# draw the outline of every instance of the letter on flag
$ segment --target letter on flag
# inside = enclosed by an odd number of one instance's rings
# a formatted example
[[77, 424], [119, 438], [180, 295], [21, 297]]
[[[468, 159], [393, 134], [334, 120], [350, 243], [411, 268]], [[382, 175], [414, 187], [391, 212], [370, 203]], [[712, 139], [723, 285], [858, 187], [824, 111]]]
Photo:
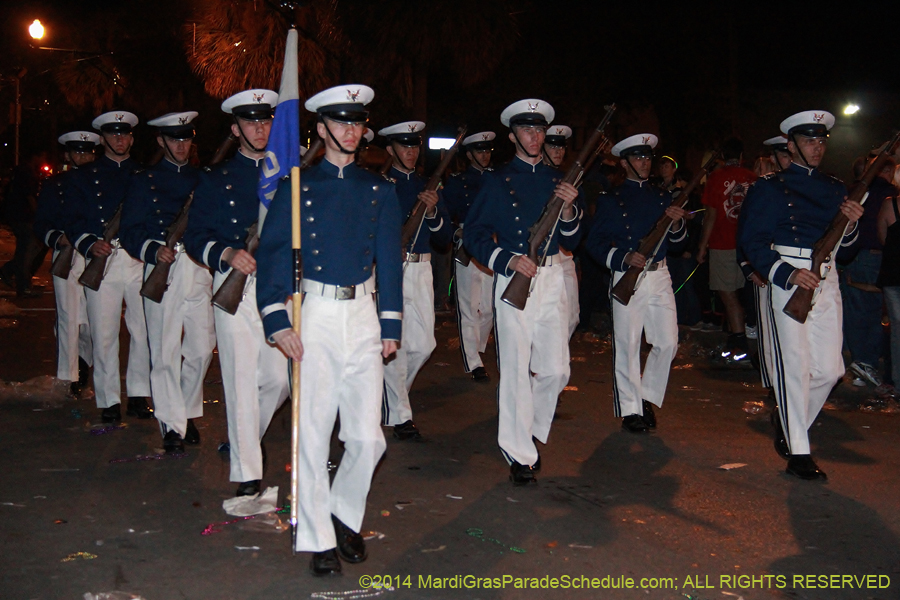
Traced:
[[284, 64], [277, 108], [273, 122], [259, 181], [258, 194], [261, 203], [259, 224], [261, 229], [267, 210], [276, 192], [280, 179], [290, 174], [291, 167], [299, 167], [300, 159], [298, 64], [298, 38], [296, 29], [290, 29], [287, 37]]

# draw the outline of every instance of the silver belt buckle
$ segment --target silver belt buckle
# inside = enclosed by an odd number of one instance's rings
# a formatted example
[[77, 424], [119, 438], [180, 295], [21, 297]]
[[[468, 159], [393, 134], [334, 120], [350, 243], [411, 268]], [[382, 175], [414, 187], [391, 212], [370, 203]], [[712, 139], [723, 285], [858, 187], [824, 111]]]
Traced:
[[407, 253], [407, 262], [419, 262], [419, 254], [417, 253]]
[[346, 300], [355, 299], [356, 293], [356, 288], [355, 284], [350, 286], [341, 286], [337, 287], [336, 292], [336, 299], [341, 300]]

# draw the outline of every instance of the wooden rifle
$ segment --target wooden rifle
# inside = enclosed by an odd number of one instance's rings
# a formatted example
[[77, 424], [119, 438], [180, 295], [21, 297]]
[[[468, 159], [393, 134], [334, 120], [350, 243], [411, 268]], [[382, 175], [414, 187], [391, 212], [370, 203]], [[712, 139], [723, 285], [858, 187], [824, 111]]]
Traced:
[[[213, 296], [212, 303], [230, 315], [235, 315], [243, 297], [248, 275], [232, 268], [225, 280]], [[258, 222], [254, 222], [248, 230], [248, 235], [246, 239], [245, 250], [252, 256], [254, 256], [259, 244]], [[321, 138], [317, 138], [312, 144], [306, 154], [302, 157], [300, 166], [301, 170], [307, 168], [322, 148], [323, 143]]]
[[[172, 263], [157, 262], [144, 282], [140, 291], [140, 295], [159, 304], [168, 287], [168, 278]], [[181, 240], [187, 228], [189, 211], [193, 198], [192, 192], [181, 208], [175, 219], [167, 229], [166, 242], [166, 247], [174, 249]], [[223, 161], [227, 154], [233, 147], [237, 139], [233, 134], [229, 134], [217, 149], [209, 165], [211, 167]]]
[[[824, 265], [828, 264], [838, 249], [845, 234], [850, 220], [839, 209], [825, 233], [814, 245], [812, 251], [810, 271], [817, 275], [821, 281], [825, 279], [822, 273]], [[870, 185], [883, 169], [886, 163], [900, 146], [900, 131], [894, 137], [868, 166], [860, 179], [852, 188], [846, 200], [862, 204], [867, 198]], [[783, 308], [783, 312], [799, 323], [805, 323], [812, 307], [815, 290], [809, 290], [798, 286]]]
[[[111, 254], [106, 256], [94, 256], [87, 264], [79, 280], [81, 284], [97, 292], [105, 276], [106, 265]], [[118, 236], [124, 200], [118, 207], [113, 217], [106, 225], [103, 232], [102, 241], [109, 243]]]
[[[537, 255], [541, 245], [551, 237], [562, 214], [565, 202], [554, 192], [544, 208], [539, 218], [529, 229], [528, 250], [527, 257], [537, 265], [541, 265], [543, 259]], [[606, 107], [606, 113], [600, 123], [590, 137], [569, 169], [562, 181], [573, 185], [578, 181], [591, 154], [600, 143], [604, 130], [616, 109], [616, 105], [612, 104]], [[524, 309], [531, 291], [532, 278], [528, 277], [517, 271], [513, 276], [501, 297], [504, 302], [520, 310]]]
[[[663, 214], [648, 234], [641, 240], [636, 252], [646, 257], [646, 262], [643, 268], [630, 266], [612, 289], [612, 296], [623, 305], [627, 305], [640, 284], [643, 278], [653, 261], [660, 245], [664, 239], [673, 223], [673, 219]], [[683, 190], [677, 199], [672, 200], [672, 204], [683, 208], [688, 204], [691, 195], [720, 155], [720, 151], [716, 150]]]
[[[401, 246], [405, 252], [410, 243], [414, 246], [422, 226], [426, 211], [426, 206], [422, 200], [417, 200], [401, 230]], [[426, 184], [424, 191], [436, 191], [440, 185], [443, 173], [449, 165], [456, 153], [462, 140], [465, 136], [467, 129], [465, 125], [458, 128], [458, 135], [453, 145], [446, 151], [442, 160]]]

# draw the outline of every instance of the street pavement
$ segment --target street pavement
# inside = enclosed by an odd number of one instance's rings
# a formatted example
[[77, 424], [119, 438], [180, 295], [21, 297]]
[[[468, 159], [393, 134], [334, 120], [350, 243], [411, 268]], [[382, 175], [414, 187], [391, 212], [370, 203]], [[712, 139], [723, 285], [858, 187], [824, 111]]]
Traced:
[[[562, 397], [548, 445], [540, 447], [543, 468], [536, 486], [513, 488], [497, 445], [496, 362], [493, 347], [485, 355], [491, 383], [476, 384], [462, 370], [454, 318], [438, 318], [438, 348], [419, 376], [411, 394], [415, 419], [427, 441], [399, 443], [386, 428], [387, 452], [373, 480], [363, 531], [370, 536], [368, 561], [344, 567], [343, 576], [318, 579], [308, 573], [309, 554], [292, 555], [289, 532], [279, 531], [271, 518], [236, 520], [221, 509], [236, 488], [217, 446], [227, 439], [221, 377], [216, 359], [206, 377], [204, 417], [197, 422], [203, 441], [181, 458], [137, 460], [161, 455], [161, 438], [155, 420], [124, 419], [128, 427], [95, 435], [100, 416], [91, 398], [68, 399], [43, 376], [54, 374], [53, 301], [45, 265], [35, 282], [47, 285], [41, 298], [17, 300], [9, 289], [0, 290], [0, 314], [20, 313], [0, 319], [0, 455], [5, 468], [0, 491], [0, 538], [3, 550], [0, 599], [81, 599], [85, 593], [123, 591], [150, 600], [176, 599], [429, 598], [468, 599], [621, 598], [723, 600], [783, 598], [900, 599], [900, 435], [895, 403], [872, 402], [874, 390], [841, 384], [811, 430], [814, 457], [830, 477], [825, 485], [789, 478], [773, 448], [768, 406], [755, 371], [713, 360], [721, 334], [684, 332], [656, 433], [640, 436], [622, 432], [612, 409], [610, 345], [600, 336], [577, 336], [572, 345], [572, 378]], [[289, 486], [290, 410], [287, 406], [277, 414], [265, 439], [269, 459], [263, 486], [279, 486], [279, 506], [285, 506]], [[0, 264], [11, 255], [10, 237], [0, 231]], [[27, 393], [11, 383], [30, 380], [39, 393]], [[335, 434], [331, 461], [338, 464], [342, 450]], [[394, 590], [360, 589], [389, 581]]]

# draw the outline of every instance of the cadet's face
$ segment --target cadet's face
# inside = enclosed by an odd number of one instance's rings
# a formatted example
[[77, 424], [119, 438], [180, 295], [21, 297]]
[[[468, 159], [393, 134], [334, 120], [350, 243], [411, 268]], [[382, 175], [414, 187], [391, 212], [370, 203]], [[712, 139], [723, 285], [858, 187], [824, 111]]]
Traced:
[[773, 154], [779, 166], [782, 171], [787, 169], [790, 165], [792, 161], [792, 157], [790, 153], [776, 150]]
[[795, 134], [794, 137], [796, 143], [792, 140], [788, 142], [788, 148], [797, 164], [803, 165], [803, 160], [800, 158], [798, 150], [801, 151], [810, 167], [818, 167], [824, 156], [827, 144], [827, 138], [813, 138]]
[[533, 156], [539, 155], [545, 139], [546, 127], [542, 126], [517, 126], [515, 129], [515, 136], [512, 132], [508, 135], [511, 142], [516, 143], [516, 136], [518, 137], [518, 141], [527, 153]]
[[482, 167], [487, 167], [490, 163], [492, 154], [492, 150], [473, 150], [468, 152], [470, 160], [474, 161]]
[[[343, 148], [348, 151], [355, 151], [359, 144], [366, 127], [365, 123], [349, 123], [327, 119], [327, 126], [331, 133], [340, 143]], [[317, 131], [320, 137], [324, 140], [327, 147], [334, 151], [340, 151], [325, 128], [326, 124], [321, 122], [317, 124]]]
[[232, 133], [240, 139], [242, 147], [247, 151], [254, 152], [253, 148], [246, 147], [245, 137], [256, 149], [264, 149], [267, 145], [272, 123], [271, 119], [259, 121], [249, 121], [242, 119], [237, 119], [240, 126], [240, 131], [243, 132], [243, 137], [239, 135], [238, 124], [232, 124]]
[[545, 146], [545, 150], [547, 154], [554, 166], [560, 166], [564, 160], [566, 151], [565, 147], [551, 146]]
[[392, 143], [391, 146], [395, 159], [400, 161], [400, 166], [403, 166], [405, 169], [410, 170], [414, 168], [419, 156], [420, 150], [419, 146], [408, 147], [396, 143]]
[[102, 139], [106, 147], [113, 149], [118, 156], [128, 154], [133, 143], [133, 137], [131, 133], [102, 133]]
[[649, 178], [652, 161], [652, 157], [648, 156], [630, 156], [620, 161], [621, 165], [626, 171], [626, 176], [631, 179], [634, 179], [634, 172], [635, 170], [641, 179], [645, 179]]
[[192, 143], [192, 139], [182, 140], [175, 140], [171, 138], [167, 138], [163, 140], [162, 136], [158, 136], [157, 140], [161, 147], [168, 147], [168, 150], [171, 154], [174, 161], [179, 164], [186, 164], [190, 155]]
[[95, 154], [90, 151], [69, 151], [68, 153], [71, 161], [75, 166], [79, 167], [92, 162], [95, 160]]

